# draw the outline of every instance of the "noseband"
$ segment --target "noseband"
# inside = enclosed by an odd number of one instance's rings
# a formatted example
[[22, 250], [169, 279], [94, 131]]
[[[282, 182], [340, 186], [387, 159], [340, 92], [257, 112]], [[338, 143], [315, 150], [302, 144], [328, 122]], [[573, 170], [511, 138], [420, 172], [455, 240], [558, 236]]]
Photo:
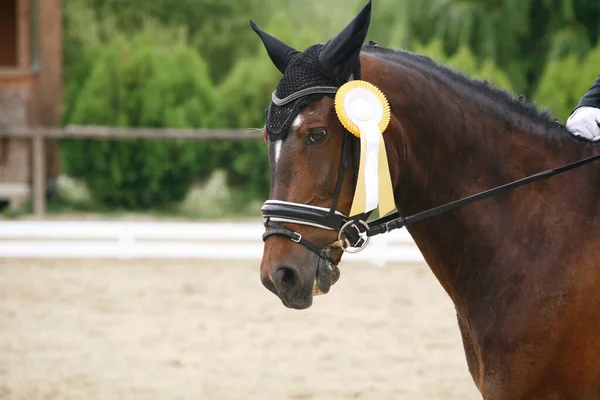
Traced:
[[[268, 237], [276, 235], [287, 237], [291, 240], [304, 246], [331, 264], [338, 264], [328, 256], [328, 249], [337, 247], [345, 251], [354, 252], [362, 250], [368, 243], [369, 239], [366, 235], [368, 225], [359, 218], [363, 215], [352, 218], [348, 217], [336, 209], [345, 173], [348, 166], [348, 159], [353, 138], [350, 133], [346, 131], [343, 137], [342, 154], [336, 182], [332, 204], [329, 209], [321, 207], [277, 200], [267, 200], [262, 207], [261, 210], [265, 227], [270, 228], [262, 236], [264, 242]], [[304, 225], [337, 232], [337, 240], [325, 245], [320, 245], [303, 238], [301, 234], [283, 226], [279, 223], [290, 223]]]

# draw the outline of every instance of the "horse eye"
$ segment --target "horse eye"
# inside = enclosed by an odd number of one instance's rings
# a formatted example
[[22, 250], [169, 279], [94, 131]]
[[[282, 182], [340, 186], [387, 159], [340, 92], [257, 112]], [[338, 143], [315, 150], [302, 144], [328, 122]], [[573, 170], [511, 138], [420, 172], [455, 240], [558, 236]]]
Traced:
[[315, 144], [320, 142], [326, 138], [327, 132], [326, 130], [321, 128], [316, 128], [318, 129], [313, 129], [308, 132], [307, 141], [308, 144]]

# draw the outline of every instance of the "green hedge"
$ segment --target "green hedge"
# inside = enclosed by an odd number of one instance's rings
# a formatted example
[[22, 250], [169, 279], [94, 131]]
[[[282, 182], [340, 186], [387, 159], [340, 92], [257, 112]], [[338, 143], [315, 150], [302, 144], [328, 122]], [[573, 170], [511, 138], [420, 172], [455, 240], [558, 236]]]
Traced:
[[[234, 67], [227, 79], [217, 88], [217, 96], [218, 100], [215, 127], [230, 127], [250, 129], [262, 129], [265, 117], [265, 110], [270, 102], [271, 95], [281, 75], [272, 65], [268, 57], [256, 57], [240, 60]], [[263, 140], [232, 143], [223, 143], [221, 148], [219, 165], [227, 171], [228, 184], [242, 190], [247, 197], [254, 199], [267, 199], [269, 191], [270, 180], [268, 154]]]
[[[209, 79], [207, 67], [196, 51], [187, 46], [183, 37], [152, 26], [129, 38], [119, 35], [114, 36], [94, 61], [93, 67], [78, 96], [67, 123], [129, 127], [209, 127], [213, 125], [214, 89]], [[183, 200], [197, 177], [209, 174], [218, 162], [208, 143], [184, 141], [108, 140], [70, 140], [63, 144], [64, 165], [68, 174], [85, 179], [94, 199], [104, 205], [113, 207], [134, 208], [158, 207]]]

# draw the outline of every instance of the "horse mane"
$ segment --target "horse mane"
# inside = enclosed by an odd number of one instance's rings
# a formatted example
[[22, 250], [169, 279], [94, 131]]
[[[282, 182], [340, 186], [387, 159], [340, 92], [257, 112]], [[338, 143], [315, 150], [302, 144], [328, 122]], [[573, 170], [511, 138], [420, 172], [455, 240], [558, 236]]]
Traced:
[[516, 122], [509, 116], [516, 115], [541, 127], [546, 131], [558, 133], [562, 136], [567, 132], [565, 127], [553, 116], [549, 110], [541, 110], [534, 104], [525, 102], [523, 96], [516, 98], [507, 91], [492, 86], [488, 81], [475, 79], [440, 63], [436, 62], [429, 57], [417, 54], [404, 50], [398, 50], [377, 46], [363, 46], [364, 53], [374, 55], [385, 60], [394, 62], [409, 68], [415, 69], [440, 82], [463, 97], [472, 98], [476, 95], [481, 97], [488, 104], [490, 109], [500, 117], [509, 118], [512, 122]]

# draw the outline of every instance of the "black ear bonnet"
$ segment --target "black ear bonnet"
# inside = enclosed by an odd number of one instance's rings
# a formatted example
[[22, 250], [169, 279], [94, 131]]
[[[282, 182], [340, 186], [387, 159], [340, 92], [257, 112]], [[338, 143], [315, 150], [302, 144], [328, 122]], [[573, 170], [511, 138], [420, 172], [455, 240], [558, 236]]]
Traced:
[[324, 44], [317, 44], [310, 47], [301, 53], [263, 31], [255, 24], [251, 22], [252, 27], [262, 40], [269, 56], [274, 64], [283, 74], [272, 96], [272, 101], [266, 111], [266, 129], [270, 141], [275, 141], [286, 137], [294, 120], [299, 113], [301, 108], [311, 102], [326, 96], [334, 97], [339, 87], [350, 80], [359, 80], [361, 75], [360, 62], [360, 51], [366, 37], [370, 20], [371, 0], [359, 13], [338, 35]]

